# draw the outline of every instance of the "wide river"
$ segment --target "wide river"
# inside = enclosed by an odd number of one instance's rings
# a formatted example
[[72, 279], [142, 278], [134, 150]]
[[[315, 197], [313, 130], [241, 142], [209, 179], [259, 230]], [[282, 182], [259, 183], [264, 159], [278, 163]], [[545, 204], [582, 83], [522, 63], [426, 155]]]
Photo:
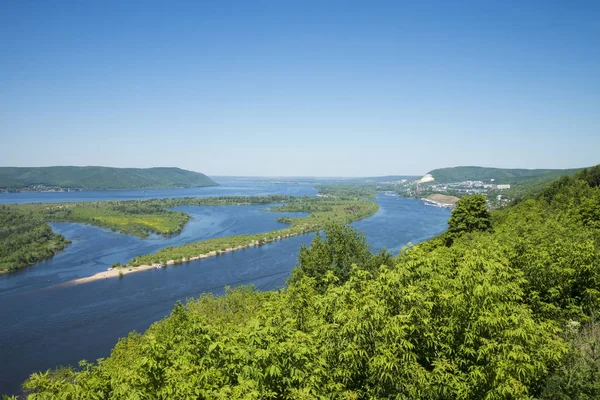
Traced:
[[[285, 227], [276, 221], [277, 216], [295, 214], [264, 212], [267, 206], [203, 206], [199, 207], [178, 207], [193, 217], [181, 234], [170, 238], [153, 237], [144, 240], [91, 226], [67, 223], [52, 223], [53, 230], [72, 240], [72, 244], [52, 259], [0, 278], [0, 394], [17, 394], [21, 384], [32, 372], [67, 364], [76, 365], [80, 359], [92, 360], [109, 355], [111, 349], [119, 339], [134, 330], [142, 332], [153, 323], [168, 315], [176, 301], [198, 296], [203, 292], [223, 293], [225, 287], [251, 283], [260, 290], [271, 290], [283, 286], [295, 264], [300, 244], [309, 244], [313, 235], [306, 235], [167, 268], [134, 273], [119, 279], [110, 279], [75, 285], [67, 284], [71, 280], [105, 270], [115, 262], [126, 262], [136, 255], [153, 252], [161, 248], [209, 238], [268, 231]], [[364, 233], [374, 251], [384, 247], [396, 253], [409, 242], [416, 243], [441, 233], [446, 227], [450, 211], [428, 206], [417, 200], [378, 195], [377, 201], [381, 209], [374, 215], [351, 225]], [[220, 180], [221, 187], [171, 190], [0, 194], [0, 203], [83, 201], [200, 196], [288, 194], [293, 195], [316, 195], [311, 184], [277, 184], [259, 181]]]

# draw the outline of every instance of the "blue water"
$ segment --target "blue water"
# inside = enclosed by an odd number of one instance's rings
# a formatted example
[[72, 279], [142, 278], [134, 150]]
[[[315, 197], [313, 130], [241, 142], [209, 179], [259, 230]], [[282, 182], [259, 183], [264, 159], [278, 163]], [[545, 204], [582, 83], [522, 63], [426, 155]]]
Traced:
[[[222, 293], [226, 285], [253, 284], [262, 291], [282, 287], [295, 263], [300, 244], [309, 244], [313, 235], [306, 235], [167, 268], [130, 274], [121, 279], [113, 279], [69, 286], [56, 284], [78, 277], [90, 275], [117, 261], [124, 262], [138, 254], [167, 245], [213, 237], [270, 230], [283, 226], [275, 221], [277, 214], [260, 211], [260, 206], [235, 207], [193, 207], [184, 209], [195, 217], [180, 236], [164, 239], [155, 238], [144, 240], [90, 226], [75, 224], [54, 224], [53, 228], [74, 242], [51, 260], [25, 269], [16, 274], [0, 277], [0, 322], [0, 393], [17, 393], [21, 383], [31, 372], [68, 364], [76, 365], [80, 359], [94, 360], [108, 355], [118, 339], [133, 330], [142, 332], [154, 322], [168, 315], [176, 301], [199, 296], [202, 292]], [[367, 240], [374, 250], [385, 247], [396, 252], [409, 242], [416, 243], [441, 233], [445, 228], [450, 214], [448, 210], [425, 206], [420, 201], [398, 197], [378, 196], [379, 213], [351, 225], [366, 233]], [[278, 187], [264, 190], [295, 190], [299, 186], [272, 185]]]
[[162, 198], [231, 196], [257, 196], [277, 194], [299, 196], [314, 196], [317, 192], [310, 183], [299, 183], [291, 185], [283, 184], [274, 184], [267, 181], [253, 180], [243, 180], [231, 178], [215, 178], [216, 182], [221, 186], [198, 188], [152, 190], [124, 190], [102, 191], [54, 192], [36, 192], [0, 193], [0, 204], [63, 202], [79, 202], [113, 200], [136, 200]]
[[69, 223], [51, 223], [53, 230], [73, 241], [67, 248], [50, 259], [0, 278], [0, 295], [52, 286], [60, 283], [106, 271], [115, 262], [126, 263], [137, 255], [153, 253], [160, 249], [212, 238], [266, 232], [290, 226], [275, 220], [281, 216], [299, 217], [306, 216], [306, 213], [286, 213], [265, 211], [270, 205], [245, 205], [243, 206], [182, 206], [173, 209], [188, 213], [192, 218], [179, 235], [168, 237], [154, 236], [148, 239], [144, 239], [88, 225]]

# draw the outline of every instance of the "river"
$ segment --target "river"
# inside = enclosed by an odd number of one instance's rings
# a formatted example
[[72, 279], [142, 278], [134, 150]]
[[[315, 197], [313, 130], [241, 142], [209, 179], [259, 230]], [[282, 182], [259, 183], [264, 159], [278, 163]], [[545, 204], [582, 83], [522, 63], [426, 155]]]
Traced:
[[[80, 359], [92, 360], [109, 355], [117, 340], [133, 330], [142, 332], [153, 323], [168, 315], [176, 301], [198, 296], [203, 292], [223, 293], [224, 287], [251, 283], [261, 290], [272, 290], [282, 286], [295, 265], [299, 247], [309, 243], [314, 235], [305, 235], [164, 269], [150, 270], [128, 275], [120, 279], [111, 279], [76, 285], [64, 285], [67, 281], [104, 270], [114, 262], [126, 262], [135, 255], [155, 251], [159, 248], [207, 238], [266, 231], [282, 227], [275, 219], [283, 213], [262, 212], [266, 206], [230, 206], [208, 207], [180, 207], [194, 217], [180, 235], [169, 238], [152, 237], [144, 240], [95, 227], [68, 223], [52, 224], [53, 229], [74, 242], [52, 259], [0, 278], [0, 322], [0, 394], [17, 393], [22, 382], [32, 372], [66, 364], [76, 365]], [[409, 242], [416, 243], [441, 233], [445, 228], [450, 214], [449, 210], [426, 206], [419, 200], [377, 195], [380, 211], [374, 215], [351, 225], [364, 232], [374, 251], [384, 247], [396, 252]], [[97, 192], [35, 193], [1, 194], [0, 202], [29, 202], [34, 194], [35, 202], [97, 200], [157, 197], [276, 194], [315, 195], [312, 185], [253, 182], [240, 183], [235, 181], [216, 188], [187, 189], [146, 192], [125, 191]]]

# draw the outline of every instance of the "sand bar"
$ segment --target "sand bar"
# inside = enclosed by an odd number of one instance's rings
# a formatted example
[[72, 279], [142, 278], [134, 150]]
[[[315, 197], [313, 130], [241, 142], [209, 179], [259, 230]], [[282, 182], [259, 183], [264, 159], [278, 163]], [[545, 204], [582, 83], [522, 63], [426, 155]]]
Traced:
[[[70, 285], [87, 283], [99, 280], [122, 277], [123, 276], [131, 273], [145, 271], [151, 269], [163, 268], [169, 265], [173, 265], [179, 263], [175, 260], [168, 260], [165, 266], [157, 263], [150, 265], [142, 265], [135, 267], [126, 265], [121, 267], [116, 267], [109, 270], [97, 273], [91, 276], [76, 279], [66, 282], [60, 285]], [[259, 245], [259, 241], [255, 241], [246, 245], [242, 245], [225, 249], [220, 251], [213, 251], [186, 259], [178, 262], [180, 263], [190, 261], [195, 261], [204, 258], [212, 257], [224, 253]], [[297, 233], [292, 233], [269, 240], [264, 241], [263, 244], [279, 240], [298, 235]]]

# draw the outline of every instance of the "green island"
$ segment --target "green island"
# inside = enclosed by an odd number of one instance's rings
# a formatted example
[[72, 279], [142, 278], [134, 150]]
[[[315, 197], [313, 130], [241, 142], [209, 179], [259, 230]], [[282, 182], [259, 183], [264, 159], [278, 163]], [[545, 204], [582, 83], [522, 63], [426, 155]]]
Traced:
[[23, 267], [43, 260], [52, 256], [70, 243], [63, 236], [55, 233], [39, 215], [8, 206], [0, 205], [0, 272], [11, 272]]
[[0, 191], [49, 191], [82, 190], [159, 189], [215, 186], [219, 184], [203, 174], [178, 168], [122, 168], [90, 166], [86, 167], [64, 166], [57, 166], [53, 167], [0, 167]]
[[[268, 196], [232, 196], [197, 198], [193, 197], [161, 199], [64, 203], [47, 203], [8, 205], [0, 207], [0, 245], [2, 250], [0, 261], [0, 273], [13, 271], [50, 257], [69, 243], [63, 236], [53, 233], [47, 222], [72, 222], [88, 224], [144, 238], [152, 234], [169, 236], [180, 232], [190, 219], [189, 214], [171, 209], [180, 206], [202, 206], [287, 204], [272, 207], [266, 211], [306, 212], [311, 215], [305, 218], [283, 217], [278, 221], [292, 225], [288, 228], [258, 235], [248, 235], [214, 239], [173, 249], [169, 248], [154, 255], [134, 259], [131, 264], [137, 266], [158, 256], [161, 262], [193, 257], [219, 250], [248, 244], [250, 240], [260, 242], [271, 241], [278, 237], [285, 237], [317, 230], [323, 226], [324, 221], [336, 220], [344, 223], [363, 218], [376, 212], [378, 208], [376, 203], [359, 201], [306, 198], [283, 195], [272, 195]], [[165, 259], [165, 255], [179, 254], [179, 256]]]
[[[205, 295], [176, 304], [170, 316], [152, 325], [144, 334], [133, 333], [119, 341], [108, 358], [91, 363], [82, 360], [78, 369], [66, 367], [33, 374], [23, 385], [30, 399], [143, 399], [147, 398], [228, 399], [592, 399], [600, 399], [600, 324], [600, 165], [553, 182], [539, 193], [495, 211], [488, 211], [484, 195], [463, 196], [453, 211], [447, 231], [432, 240], [406, 248], [394, 257], [384, 251], [370, 254], [364, 235], [333, 221], [325, 225], [325, 235], [317, 234], [309, 247], [303, 246], [287, 288], [263, 293], [248, 287], [230, 288], [224, 296]], [[300, 202], [286, 207], [301, 208]]]
[[366, 201], [340, 200], [333, 200], [305, 197], [299, 197], [286, 204], [271, 207], [268, 211], [283, 212], [300, 212], [309, 213], [308, 217], [285, 217], [277, 220], [291, 225], [287, 228], [258, 234], [231, 236], [206, 240], [187, 244], [176, 247], [169, 247], [159, 250], [157, 253], [135, 257], [127, 265], [117, 267], [123, 269], [130, 267], [138, 267], [142, 265], [150, 266], [154, 264], [175, 264], [238, 249], [259, 245], [293, 236], [321, 230], [329, 223], [335, 222], [345, 224], [373, 215], [379, 208], [378, 203]]
[[167, 236], [180, 233], [190, 217], [186, 213], [171, 210], [171, 208], [182, 206], [209, 206], [267, 204], [293, 201], [294, 197], [281, 195], [272, 195], [270, 196], [244, 196], [210, 197], [201, 198], [189, 197], [164, 199], [108, 201], [65, 203], [52, 203], [22, 204], [10, 206], [22, 210], [36, 214], [47, 222], [78, 222], [97, 226], [144, 238], [152, 234], [158, 234]]
[[317, 196], [335, 199], [352, 199], [356, 200], [363, 199], [375, 199], [376, 191], [376, 187], [374, 184], [357, 181], [351, 181], [349, 182], [345, 182], [321, 184], [315, 186], [318, 192]]

